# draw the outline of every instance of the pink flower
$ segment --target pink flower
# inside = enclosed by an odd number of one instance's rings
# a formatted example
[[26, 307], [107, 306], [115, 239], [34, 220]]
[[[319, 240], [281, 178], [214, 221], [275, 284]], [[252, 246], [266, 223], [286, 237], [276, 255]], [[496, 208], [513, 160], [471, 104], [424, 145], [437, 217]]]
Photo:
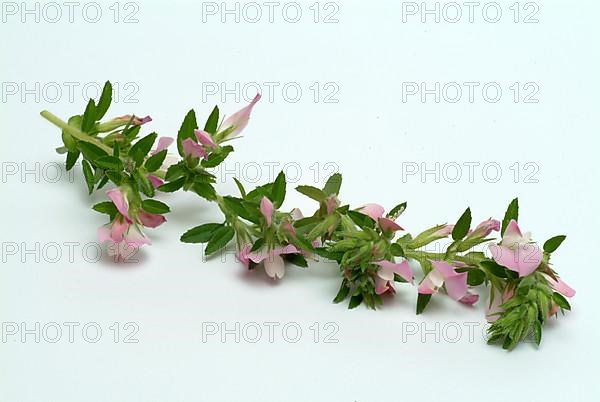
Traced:
[[488, 236], [492, 231], [499, 231], [501, 223], [498, 220], [490, 219], [480, 223], [469, 235], [469, 237], [473, 237], [484, 238]]
[[468, 290], [467, 280], [468, 272], [457, 273], [454, 267], [444, 261], [431, 261], [433, 269], [424, 279], [419, 286], [418, 291], [421, 294], [435, 294], [443, 286], [445, 286], [447, 294], [453, 299], [461, 302], [465, 304], [474, 304], [478, 299], [478, 295], [470, 293]]
[[388, 291], [394, 293], [395, 291], [393, 284], [394, 282], [394, 274], [398, 274], [408, 282], [413, 282], [413, 274], [407, 261], [398, 264], [387, 260], [373, 262], [380, 267], [375, 277], [376, 293], [380, 295]]
[[185, 156], [195, 158], [203, 158], [207, 159], [208, 155], [205, 149], [201, 145], [197, 143], [191, 138], [186, 138], [182, 143], [183, 151]]
[[231, 139], [237, 137], [243, 130], [247, 125], [253, 108], [257, 102], [261, 99], [261, 95], [257, 94], [251, 102], [251, 103], [237, 112], [227, 118], [223, 121], [219, 127], [218, 131], [222, 132], [226, 130], [231, 130], [224, 139]]
[[332, 214], [337, 207], [338, 207], [340, 203], [336, 195], [332, 195], [326, 199], [326, 206], [327, 212], [328, 214]]
[[260, 211], [265, 218], [267, 225], [267, 226], [271, 226], [274, 211], [274, 207], [272, 203], [267, 197], [263, 197], [261, 200], [260, 205]]
[[516, 221], [512, 219], [508, 225], [503, 236], [502, 240], [499, 245], [494, 244], [489, 246], [493, 259], [499, 264], [513, 271], [518, 272], [520, 277], [527, 276], [536, 270], [542, 260], [542, 252], [538, 245], [531, 241], [531, 234], [528, 232], [523, 235]]
[[207, 132], [206, 131], [197, 129], [195, 132], [196, 137], [200, 143], [209, 149], [212, 149], [217, 147], [217, 145], [214, 141], [211, 135]]
[[138, 215], [139, 222], [140, 221], [144, 227], [155, 228], [159, 226], [163, 223], [166, 222], [166, 218], [162, 215], [149, 213], [143, 210]]
[[372, 203], [364, 206], [358, 209], [358, 211], [368, 216], [377, 222], [380, 228], [385, 232], [392, 231], [405, 230], [392, 220], [386, 217], [383, 217], [385, 210], [381, 205]]
[[132, 220], [129, 214], [129, 204], [126, 195], [125, 191], [121, 188], [114, 188], [106, 192], [107, 196], [110, 198], [121, 215], [125, 218], [128, 223], [132, 223]]
[[435, 237], [445, 237], [451, 234], [454, 228], [454, 225], [450, 224], [447, 224], [445, 225], [434, 233], [433, 234], [432, 236]]
[[155, 189], [159, 187], [164, 184], [164, 180], [154, 175], [150, 174], [148, 174], [147, 177]]
[[557, 280], [553, 279], [551, 276], [544, 273], [543, 275], [547, 280], [550, 286], [556, 291], [560, 293], [564, 296], [571, 298], [576, 294], [576, 291], [559, 278], [557, 276]]
[[[142, 125], [144, 124], [152, 121], [152, 119], [150, 116], [146, 116], [141, 118], [134, 116], [132, 123], [134, 125]], [[131, 120], [132, 115], [124, 115], [119, 117], [118, 116], [117, 120], [121, 120], [125, 122], [129, 122], [129, 120]]]
[[116, 257], [120, 260], [127, 260], [136, 253], [139, 248], [145, 244], [152, 244], [142, 232], [137, 224], [130, 224], [119, 217], [118, 217], [109, 224], [103, 226], [98, 229], [98, 234], [100, 242], [109, 242], [107, 249], [110, 256]]
[[157, 147], [153, 152], [152, 150], [152, 155], [156, 154], [168, 148], [174, 141], [174, 139], [170, 137], [160, 137], [158, 141]]
[[250, 259], [249, 257], [252, 246], [252, 244], [248, 243], [243, 246], [239, 251], [237, 256], [239, 261], [247, 267], [245, 268], [249, 268], [250, 264]]
[[247, 258], [257, 264], [263, 262], [265, 270], [268, 276], [274, 279], [281, 279], [285, 273], [285, 264], [281, 255], [299, 253], [299, 251], [294, 245], [287, 245], [283, 247], [278, 247], [271, 250], [270, 251], [262, 250], [258, 252], [252, 252], [247, 254]]

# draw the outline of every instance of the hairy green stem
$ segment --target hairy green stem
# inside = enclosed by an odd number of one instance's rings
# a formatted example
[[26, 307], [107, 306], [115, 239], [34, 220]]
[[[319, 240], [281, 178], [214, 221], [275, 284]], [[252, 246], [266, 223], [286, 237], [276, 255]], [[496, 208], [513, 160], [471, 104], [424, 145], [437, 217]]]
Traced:
[[90, 143], [102, 149], [108, 153], [112, 155], [112, 148], [104, 144], [99, 140], [84, 133], [61, 119], [50, 112], [45, 110], [40, 113], [40, 115], [56, 126], [60, 128], [78, 140]]

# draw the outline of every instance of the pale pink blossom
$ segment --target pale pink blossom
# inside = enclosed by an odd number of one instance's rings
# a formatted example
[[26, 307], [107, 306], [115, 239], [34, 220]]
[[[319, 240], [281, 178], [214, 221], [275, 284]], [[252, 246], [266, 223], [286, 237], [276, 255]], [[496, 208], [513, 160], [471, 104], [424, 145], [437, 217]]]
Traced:
[[185, 157], [200, 158], [205, 158], [205, 159], [209, 156], [203, 146], [197, 143], [191, 138], [187, 138], [182, 141], [182, 146]]
[[285, 264], [281, 255], [299, 253], [299, 250], [294, 246], [290, 244], [282, 247], [277, 247], [268, 251], [264, 249], [257, 252], [252, 252], [247, 254], [247, 258], [257, 264], [263, 262], [265, 270], [268, 276], [274, 279], [281, 279], [285, 273]]
[[222, 132], [226, 130], [230, 130], [224, 139], [232, 139], [238, 137], [239, 135], [247, 125], [253, 108], [257, 102], [261, 99], [261, 95], [257, 94], [254, 98], [250, 103], [250, 104], [240, 110], [227, 118], [222, 122], [218, 129], [218, 132]]
[[266, 197], [261, 198], [260, 207], [260, 211], [265, 218], [267, 225], [267, 226], [271, 226], [274, 212], [274, 206], [270, 200]]
[[385, 210], [380, 204], [370, 203], [358, 209], [358, 211], [368, 216], [372, 219], [377, 222], [380, 228], [384, 231], [392, 231], [405, 230], [392, 220], [388, 218], [383, 216]]
[[489, 246], [493, 259], [499, 264], [509, 269], [518, 273], [520, 277], [526, 276], [535, 271], [540, 264], [543, 256], [540, 248], [537, 244], [532, 242], [530, 232], [523, 234], [515, 220], [511, 220], [508, 225], [504, 233], [502, 240], [499, 245], [494, 244]]
[[408, 282], [413, 282], [413, 273], [407, 261], [403, 261], [402, 263], [396, 263], [386, 260], [382, 260], [373, 263], [379, 267], [375, 277], [375, 289], [377, 294], [380, 295], [388, 291], [395, 293], [394, 285], [394, 275], [397, 274]]
[[478, 299], [478, 295], [470, 293], [468, 288], [467, 279], [468, 273], [464, 272], [458, 273], [453, 266], [444, 261], [431, 261], [432, 269], [423, 280], [419, 286], [418, 291], [421, 294], [432, 294], [437, 293], [440, 288], [444, 286], [448, 295], [455, 300], [467, 304], [474, 304]]

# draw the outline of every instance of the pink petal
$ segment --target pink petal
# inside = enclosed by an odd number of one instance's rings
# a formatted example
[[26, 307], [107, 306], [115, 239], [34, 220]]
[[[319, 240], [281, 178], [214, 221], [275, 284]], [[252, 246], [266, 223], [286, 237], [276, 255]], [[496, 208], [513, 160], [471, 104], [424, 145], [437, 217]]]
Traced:
[[384, 231], [390, 231], [394, 232], [400, 230], [404, 230], [403, 228], [396, 223], [390, 219], [383, 217], [378, 218], [379, 227]]
[[517, 223], [514, 219], [509, 222], [503, 236], [504, 237], [516, 237], [523, 238], [522, 233]]
[[383, 216], [385, 210], [381, 205], [372, 203], [371, 204], [367, 204], [359, 209], [358, 211], [370, 217], [377, 222], [378, 218], [379, 218]]
[[336, 196], [335, 195], [330, 197], [326, 200], [326, 203], [327, 213], [330, 214], [337, 208], [338, 204], [338, 200]]
[[460, 299], [458, 301], [464, 304], [471, 305], [475, 304], [479, 299], [479, 295], [478, 294], [468, 293]]
[[263, 196], [260, 203], [260, 211], [265, 218], [266, 220], [267, 226], [270, 226], [272, 222], [273, 213], [274, 211], [274, 207], [272, 203], [268, 198]]
[[296, 208], [294, 208], [291, 212], [291, 217], [292, 217], [294, 221], [300, 220], [300, 219], [304, 218], [304, 217], [300, 209]]
[[204, 145], [209, 148], [216, 148], [217, 146], [212, 137], [210, 134], [202, 130], [197, 129], [195, 132], [196, 137], [200, 143]]
[[299, 250], [293, 245], [289, 244], [283, 247], [274, 248], [271, 253], [275, 255], [290, 254], [300, 253], [299, 252]]
[[173, 143], [174, 139], [170, 137], [160, 137], [158, 141], [157, 148], [152, 152], [152, 156], [153, 155], [162, 151], [166, 149]]
[[119, 188], [115, 188], [106, 192], [107, 195], [112, 201], [121, 215], [122, 215], [126, 218], [127, 222], [131, 223], [132, 221], [130, 217], [128, 212], [129, 208], [128, 201], [123, 191]]
[[545, 277], [548, 281], [551, 287], [556, 291], [567, 297], [573, 297], [576, 293], [576, 291], [559, 278], [557, 278], [558, 280], [557, 281], [548, 275], [544, 274]]
[[424, 279], [421, 283], [418, 288], [418, 293], [423, 294], [433, 294], [437, 292], [437, 286], [433, 283], [432, 278], [434, 271], [431, 271]]
[[276, 279], [280, 279], [284, 276], [285, 272], [285, 266], [282, 257], [275, 255], [270, 255], [270, 257], [264, 260], [264, 265], [265, 271], [270, 278]]
[[241, 249], [238, 254], [238, 258], [240, 262], [246, 266], [248, 268], [250, 264], [249, 254], [252, 247], [252, 244], [245, 244]]
[[125, 221], [125, 220], [120, 218], [116, 218], [113, 222], [111, 226], [111, 233], [110, 235], [112, 240], [116, 243], [123, 241], [124, 234], [129, 228], [130, 224]]
[[159, 187], [164, 184], [164, 181], [160, 178], [154, 175], [150, 174], [148, 174], [147, 177], [150, 182], [155, 189]]
[[131, 225], [127, 233], [124, 238], [124, 241], [127, 245], [135, 247], [140, 247], [145, 244], [151, 244], [151, 243], [140, 230], [137, 225]]
[[162, 223], [166, 222], [166, 218], [162, 215], [149, 213], [145, 211], [141, 211], [139, 215], [139, 218], [142, 224], [146, 227], [154, 228], [160, 226]]
[[[409, 282], [413, 282], [413, 273], [407, 261], [400, 263], [395, 263], [386, 260], [382, 260], [374, 263], [385, 269], [397, 274], [407, 281]], [[392, 274], [390, 281], [394, 279]]]
[[104, 225], [100, 227], [99, 227], [97, 231], [98, 237], [100, 242], [102, 243], [108, 241], [112, 241], [110, 225]]
[[375, 280], [375, 290], [376, 294], [380, 295], [383, 294], [389, 290], [393, 289], [390, 284], [390, 281], [383, 279], [376, 275]]
[[542, 253], [539, 247], [535, 244], [527, 244], [516, 249], [511, 249], [505, 246], [501, 246], [494, 244], [489, 246], [493, 258], [498, 264], [502, 265], [511, 270], [519, 273], [519, 276], [526, 276], [532, 273], [539, 265], [542, 259]]
[[432, 235], [435, 237], [443, 237], [447, 236], [451, 234], [454, 228], [454, 225], [448, 224], [446, 225], [437, 231]]
[[140, 118], [136, 116], [134, 120], [133, 124], [139, 125], [143, 125], [144, 124], [152, 121], [152, 119], [150, 116], [146, 116], [142, 118]]
[[445, 284], [446, 290], [449, 296], [453, 299], [457, 301], [461, 300], [467, 293], [468, 290], [467, 279], [468, 272], [462, 272], [464, 273], [459, 273], [454, 276], [448, 277], [445, 280]]
[[455, 271], [454, 267], [445, 261], [431, 261], [432, 266], [433, 265], [434, 269], [438, 271], [445, 278], [453, 277], [457, 275], [458, 275]]
[[198, 144], [190, 138], [186, 138], [182, 143], [183, 151], [186, 156], [190, 156], [194, 158], [207, 158], [207, 153], [202, 146]]
[[243, 108], [226, 119], [224, 121], [221, 125], [219, 131], [224, 131], [230, 127], [234, 127], [233, 131], [227, 136], [228, 139], [233, 138], [239, 135], [243, 129], [247, 126], [252, 110], [256, 103], [261, 99], [261, 95], [257, 94], [251, 102], [250, 104]]

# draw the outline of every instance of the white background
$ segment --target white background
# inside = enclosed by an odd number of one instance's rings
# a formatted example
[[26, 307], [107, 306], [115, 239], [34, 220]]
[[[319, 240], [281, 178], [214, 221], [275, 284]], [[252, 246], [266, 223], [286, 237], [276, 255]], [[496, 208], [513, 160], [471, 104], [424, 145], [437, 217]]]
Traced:
[[[24, 324], [30, 329], [58, 322], [64, 331], [58, 343], [48, 342], [54, 331], [35, 342], [35, 334], [9, 336], [0, 345], [0, 401], [19, 401], [283, 400], [296, 401], [489, 400], [598, 400], [598, 322], [595, 289], [599, 193], [597, 183], [599, 60], [597, 19], [598, 1], [538, 1], [535, 24], [522, 22], [536, 7], [519, 2], [519, 22], [515, 22], [513, 1], [498, 1], [503, 16], [495, 23], [485, 21], [480, 3], [470, 24], [466, 5], [461, 20], [451, 24], [456, 12], [440, 3], [440, 22], [432, 15], [403, 15], [403, 2], [388, 1], [321, 2], [316, 23], [313, 1], [298, 1], [303, 17], [295, 24], [293, 9], [282, 15], [283, 1], [269, 22], [268, 9], [260, 2], [263, 18], [253, 24], [254, 10], [238, 5], [241, 15], [208, 15], [202, 1], [117, 3], [117, 22], [113, 2], [98, 2], [103, 16], [94, 24], [95, 10], [76, 6], [71, 24], [66, 5], [58, 3], [63, 17], [55, 23], [55, 10], [38, 3], [37, 14], [24, 14], [24, 5], [3, 2], [0, 49], [2, 59], [1, 152], [2, 268], [0, 272], [0, 322]], [[340, 282], [335, 264], [319, 263], [305, 270], [289, 266], [284, 280], [274, 284], [261, 272], [248, 273], [230, 256], [203, 262], [201, 247], [179, 243], [178, 238], [187, 228], [220, 219], [217, 208], [190, 194], [161, 196], [173, 209], [164, 227], [148, 232], [154, 244], [144, 249], [137, 264], [90, 263], [82, 255], [83, 245], [93, 243], [104, 218], [88, 208], [104, 196], [87, 197], [79, 169], [72, 179], [64, 173], [55, 181], [59, 131], [37, 116], [45, 108], [64, 118], [83, 111], [86, 101], [81, 88], [87, 83], [102, 84], [107, 78], [121, 86], [123, 96], [108, 114], [152, 114], [151, 130], [174, 136], [187, 110], [193, 107], [203, 121], [215, 103], [231, 114], [247, 101], [232, 94], [207, 94], [207, 86], [261, 83], [264, 96], [218, 183], [220, 193], [234, 193], [233, 174], [249, 185], [272, 180], [269, 163], [301, 169], [301, 177], [289, 186], [285, 208], [297, 206], [310, 213], [315, 205], [292, 190], [296, 184], [322, 184], [332, 165], [344, 174], [341, 200], [354, 206], [376, 201], [389, 208], [406, 199], [410, 206], [399, 223], [414, 234], [436, 223], [453, 222], [470, 205], [475, 221], [502, 216], [510, 199], [520, 196], [521, 226], [541, 242], [557, 233], [569, 236], [553, 260], [557, 270], [578, 292], [572, 303], [574, 311], [545, 326], [542, 345], [523, 344], [510, 353], [484, 343], [483, 300], [471, 309], [437, 295], [423, 316], [414, 316], [416, 290], [399, 284], [398, 294], [377, 312], [331, 304]], [[202, 337], [209, 322], [225, 323], [229, 329], [254, 323], [279, 322], [271, 344], [265, 331], [257, 344], [218, 335]], [[433, 95], [403, 97], [403, 82], [425, 84], [478, 82], [472, 103], [464, 86], [462, 98], [452, 104], [453, 91], [436, 102]], [[86, 342], [80, 330], [85, 323], [97, 323], [103, 331], [98, 343]], [[296, 323], [303, 331], [298, 343], [286, 342], [280, 330], [287, 323]], [[488, 82], [501, 87], [503, 96], [495, 103], [483, 98], [481, 88]], [[136, 343], [123, 343], [128, 321], [137, 324]], [[537, 86], [536, 103], [524, 103], [526, 82]], [[336, 343], [325, 343], [325, 323], [337, 326]], [[80, 323], [70, 344], [64, 322]], [[285, 84], [303, 89], [296, 103], [294, 91], [281, 93]], [[110, 326], [116, 322], [122, 327], [115, 344]], [[60, 244], [61, 257], [53, 263], [53, 243]], [[511, 86], [517, 81], [522, 89], [516, 103]], [[73, 260], [69, 258], [67, 242], [76, 242]], [[267, 81], [279, 83], [274, 93], [265, 90]], [[471, 181], [466, 163], [478, 163]], [[324, 101], [334, 87], [336, 104]], [[4, 251], [11, 244], [19, 246], [15, 255]], [[137, 24], [122, 21], [133, 11]], [[73, 98], [68, 94], [68, 82], [76, 84]], [[315, 343], [313, 323], [322, 328]], [[423, 168], [439, 172], [420, 176]], [[322, 21], [332, 12], [335, 23]], [[314, 82], [321, 90], [315, 100]], [[416, 165], [419, 173], [406, 175]]]

